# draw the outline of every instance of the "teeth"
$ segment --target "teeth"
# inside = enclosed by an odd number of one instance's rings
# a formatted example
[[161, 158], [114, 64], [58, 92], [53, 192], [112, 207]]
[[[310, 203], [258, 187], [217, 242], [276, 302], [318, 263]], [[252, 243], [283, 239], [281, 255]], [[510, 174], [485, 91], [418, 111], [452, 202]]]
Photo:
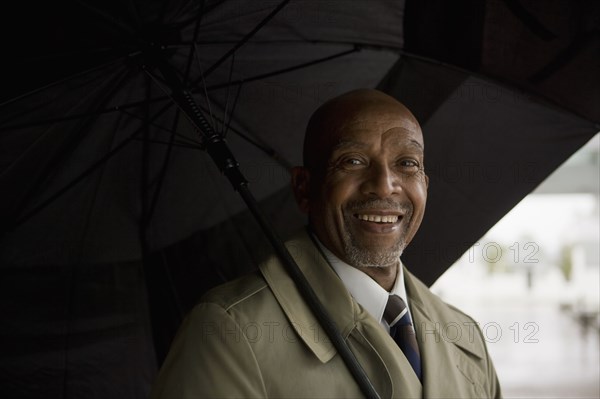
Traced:
[[382, 223], [393, 223], [397, 222], [398, 218], [398, 216], [394, 215], [388, 215], [384, 216], [376, 215], [367, 215], [359, 214], [357, 215], [358, 219], [366, 221]]

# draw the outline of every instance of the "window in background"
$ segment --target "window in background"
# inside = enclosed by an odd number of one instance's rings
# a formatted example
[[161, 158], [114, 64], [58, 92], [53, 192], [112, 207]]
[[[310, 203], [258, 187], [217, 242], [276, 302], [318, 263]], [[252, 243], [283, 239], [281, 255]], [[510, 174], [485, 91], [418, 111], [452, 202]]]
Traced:
[[433, 285], [432, 290], [446, 301], [459, 307], [477, 320], [486, 338], [506, 398], [577, 398], [600, 397], [600, 288], [599, 153], [600, 141], [598, 134], [575, 154], [532, 193], [523, 200], [483, 237]]

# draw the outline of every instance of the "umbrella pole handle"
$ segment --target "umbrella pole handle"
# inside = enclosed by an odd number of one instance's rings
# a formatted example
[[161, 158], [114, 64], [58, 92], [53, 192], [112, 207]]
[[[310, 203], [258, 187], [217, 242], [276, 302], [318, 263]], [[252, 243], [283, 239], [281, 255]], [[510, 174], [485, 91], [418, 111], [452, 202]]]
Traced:
[[259, 207], [255, 198], [249, 190], [247, 181], [239, 169], [239, 165], [224, 138], [213, 129], [200, 110], [190, 91], [186, 90], [179, 78], [165, 59], [159, 48], [148, 47], [148, 60], [158, 68], [172, 91], [171, 98], [187, 117], [203, 137], [203, 143], [208, 153], [222, 172], [227, 176], [234, 188], [241, 196], [267, 237], [307, 304], [330, 339], [365, 396], [371, 399], [380, 399], [379, 395], [372, 384], [363, 368], [351, 350], [307, 280], [283, 243], [275, 233], [270, 223]]
[[213, 136], [206, 145], [207, 151], [221, 170], [228, 178], [235, 189], [240, 195], [264, 232], [287, 271], [297, 286], [302, 296], [329, 337], [363, 393], [367, 398], [378, 399], [380, 397], [363, 369], [329, 315], [286, 247], [281, 240], [275, 233], [271, 224], [258, 205], [258, 203], [248, 187], [248, 182], [238, 168], [238, 164], [223, 138]]

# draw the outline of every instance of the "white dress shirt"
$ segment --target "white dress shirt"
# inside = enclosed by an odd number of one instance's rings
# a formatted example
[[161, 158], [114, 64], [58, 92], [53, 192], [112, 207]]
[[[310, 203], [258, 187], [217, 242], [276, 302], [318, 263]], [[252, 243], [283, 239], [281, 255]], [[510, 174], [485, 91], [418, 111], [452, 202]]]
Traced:
[[347, 264], [341, 260], [325, 247], [316, 236], [313, 236], [319, 245], [327, 260], [355, 300], [368, 312], [389, 332], [389, 325], [383, 318], [383, 314], [390, 294], [395, 294], [402, 298], [405, 302], [410, 313], [409, 305], [404, 282], [403, 268], [400, 260], [396, 279], [393, 287], [389, 293], [369, 276], [360, 270]]

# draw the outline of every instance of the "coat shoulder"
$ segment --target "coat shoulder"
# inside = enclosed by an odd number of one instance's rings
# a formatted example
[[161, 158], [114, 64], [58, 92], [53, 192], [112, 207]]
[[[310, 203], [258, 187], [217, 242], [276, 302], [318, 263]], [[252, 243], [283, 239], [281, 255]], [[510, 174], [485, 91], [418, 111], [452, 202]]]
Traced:
[[432, 292], [429, 288], [416, 277], [410, 273], [410, 284], [412, 287], [411, 293], [416, 296], [416, 300], [423, 304], [440, 318], [440, 321], [453, 321], [470, 323], [475, 321], [472, 317], [453, 305], [446, 302], [437, 295]]
[[475, 356], [484, 359], [487, 355], [484, 337], [479, 327], [479, 323], [470, 316], [458, 308], [444, 301], [430, 290], [427, 286], [414, 276], [409, 275], [412, 298], [410, 299], [421, 307], [428, 316], [432, 323], [443, 332], [456, 331], [456, 335], [460, 336], [460, 339], [453, 339], [452, 342], [457, 346]]
[[236, 279], [213, 288], [202, 296], [200, 303], [212, 303], [221, 307], [226, 311], [238, 304], [251, 298], [268, 287], [266, 282], [259, 271]]

